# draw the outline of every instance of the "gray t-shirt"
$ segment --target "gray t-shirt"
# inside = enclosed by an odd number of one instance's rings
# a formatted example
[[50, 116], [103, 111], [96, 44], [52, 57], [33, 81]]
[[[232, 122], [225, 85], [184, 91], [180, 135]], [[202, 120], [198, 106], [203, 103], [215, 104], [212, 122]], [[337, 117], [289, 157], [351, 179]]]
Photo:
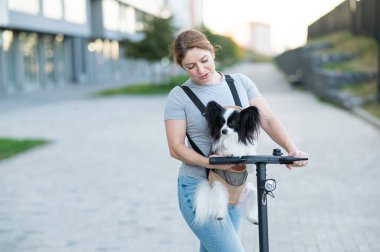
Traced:
[[[182, 89], [178, 86], [171, 90], [168, 96], [164, 116], [164, 120], [186, 120], [186, 129], [189, 136], [196, 145], [205, 155], [209, 154], [211, 147], [211, 140], [206, 121], [197, 107]], [[223, 106], [231, 106], [235, 105], [233, 97], [223, 74], [222, 82], [214, 84], [197, 84], [190, 79], [183, 84], [189, 87], [202, 102], [205, 106], [210, 101], [214, 100], [215, 101]], [[255, 84], [245, 75], [241, 74], [231, 74], [240, 98], [243, 108], [249, 107], [249, 100], [253, 99], [261, 95]], [[206, 177], [205, 169], [203, 167], [190, 165], [183, 162], [179, 171], [179, 175], [191, 176], [197, 178]]]

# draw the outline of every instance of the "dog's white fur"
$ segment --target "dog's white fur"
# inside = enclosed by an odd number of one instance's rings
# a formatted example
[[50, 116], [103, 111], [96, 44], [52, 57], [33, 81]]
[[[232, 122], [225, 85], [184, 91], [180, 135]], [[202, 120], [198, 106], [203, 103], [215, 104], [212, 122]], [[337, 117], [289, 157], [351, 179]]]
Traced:
[[[202, 225], [212, 220], [223, 220], [227, 214], [228, 210], [228, 203], [229, 198], [228, 191], [221, 182], [214, 182], [211, 186], [207, 180], [201, 182], [197, 190], [195, 201], [195, 214], [194, 225]], [[235, 110], [233, 109], [225, 109], [221, 115], [225, 121], [219, 132], [225, 131], [216, 139], [212, 139], [212, 152], [222, 156], [237, 156], [256, 155], [256, 142], [249, 143], [245, 144], [239, 140], [238, 133], [227, 125], [228, 118], [230, 117]], [[238, 200], [238, 204], [242, 206], [244, 210], [244, 214], [247, 220], [255, 224], [258, 224], [257, 191], [255, 186], [251, 183], [246, 183], [246, 184]], [[251, 171], [253, 165], [247, 166], [248, 170]]]
[[223, 218], [227, 215], [228, 196], [228, 192], [224, 185], [219, 182], [216, 182], [211, 185], [205, 180], [200, 183], [197, 190], [195, 201], [196, 202], [195, 207], [195, 216], [194, 223], [197, 225], [201, 225], [207, 223], [211, 219], [218, 219]]
[[[225, 123], [221, 129], [221, 131], [226, 129], [226, 134], [221, 134], [220, 138], [217, 141], [213, 141], [212, 148], [212, 152], [219, 155], [228, 156], [235, 156], [256, 155], [256, 142], [248, 145], [241, 142], [239, 142], [238, 135], [233, 129], [229, 128]], [[230, 114], [236, 110], [228, 108], [223, 116], [226, 122]]]
[[[195, 201], [195, 214], [194, 225], [202, 225], [212, 220], [223, 220], [227, 214], [228, 208], [228, 192], [224, 185], [219, 182], [214, 182], [211, 186], [207, 180], [200, 182], [197, 191]], [[256, 187], [252, 183], [248, 182], [245, 187], [243, 192], [239, 199], [238, 203], [243, 209], [244, 215], [246, 219], [250, 222], [254, 224], [258, 224], [257, 192]]]

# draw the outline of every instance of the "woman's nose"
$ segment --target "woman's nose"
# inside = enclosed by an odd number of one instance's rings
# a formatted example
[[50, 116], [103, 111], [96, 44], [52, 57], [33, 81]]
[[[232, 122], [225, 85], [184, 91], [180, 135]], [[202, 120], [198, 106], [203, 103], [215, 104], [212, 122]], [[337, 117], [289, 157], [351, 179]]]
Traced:
[[198, 65], [197, 67], [198, 73], [202, 73], [204, 69], [202, 65]]

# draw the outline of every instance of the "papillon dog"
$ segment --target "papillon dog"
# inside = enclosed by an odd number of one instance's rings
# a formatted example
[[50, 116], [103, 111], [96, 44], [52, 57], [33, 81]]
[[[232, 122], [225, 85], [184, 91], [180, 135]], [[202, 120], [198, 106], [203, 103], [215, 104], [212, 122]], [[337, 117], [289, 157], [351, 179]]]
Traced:
[[[211, 154], [215, 154], [219, 156], [237, 156], [256, 155], [256, 140], [259, 134], [260, 126], [260, 115], [259, 111], [256, 107], [252, 106], [242, 109], [236, 106], [228, 107], [223, 107], [213, 100], [207, 104], [205, 116], [210, 132], [212, 145], [211, 150]], [[243, 206], [246, 219], [254, 224], [258, 224], [257, 211], [257, 200], [256, 187], [251, 183], [246, 183], [247, 173], [247, 168], [240, 165], [226, 171], [215, 169], [214, 172], [222, 176], [212, 176], [218, 178], [218, 180], [210, 180], [202, 182], [197, 189], [195, 201], [195, 215], [194, 224], [201, 225], [213, 219], [224, 220], [228, 210], [228, 204], [231, 203], [231, 191], [229, 191], [229, 186], [225, 180], [234, 177], [243, 179], [241, 190], [236, 197], [236, 203]]]

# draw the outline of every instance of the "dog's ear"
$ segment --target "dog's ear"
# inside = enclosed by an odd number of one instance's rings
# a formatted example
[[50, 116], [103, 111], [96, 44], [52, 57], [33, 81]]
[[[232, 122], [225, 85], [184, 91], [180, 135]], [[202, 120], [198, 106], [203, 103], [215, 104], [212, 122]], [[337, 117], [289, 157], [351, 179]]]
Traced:
[[241, 118], [240, 123], [239, 140], [246, 144], [247, 144], [247, 140], [250, 144], [251, 143], [259, 136], [260, 126], [260, 113], [257, 107], [253, 106], [251, 106], [244, 109], [240, 112], [240, 116]]
[[212, 116], [219, 115], [225, 110], [223, 107], [216, 102], [215, 101], [211, 101], [207, 104], [205, 114], [206, 119], [207, 117], [211, 118]]
[[223, 107], [216, 102], [215, 101], [212, 101], [208, 102], [206, 109], [207, 110], [214, 110], [223, 111], [224, 109]]
[[216, 138], [219, 133], [219, 128], [223, 125], [219, 125], [221, 124], [220, 118], [221, 120], [221, 115], [224, 111], [225, 109], [215, 101], [211, 101], [206, 105], [205, 117], [207, 121], [208, 126], [212, 138]]

